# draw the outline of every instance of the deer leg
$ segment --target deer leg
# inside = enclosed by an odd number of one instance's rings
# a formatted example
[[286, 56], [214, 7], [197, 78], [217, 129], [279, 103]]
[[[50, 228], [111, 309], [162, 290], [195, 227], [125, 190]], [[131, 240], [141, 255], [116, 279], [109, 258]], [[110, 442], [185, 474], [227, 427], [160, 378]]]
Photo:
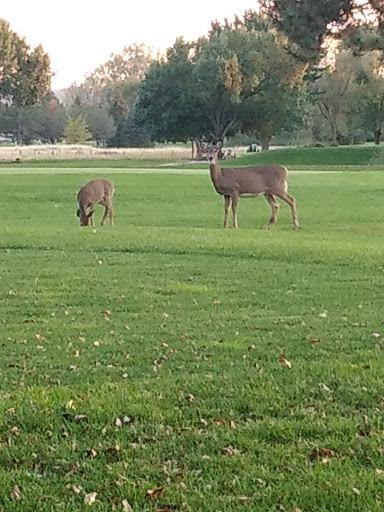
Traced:
[[109, 205], [109, 215], [110, 225], [113, 226], [113, 209], [112, 205]]
[[277, 215], [279, 208], [279, 203], [278, 203], [273, 195], [269, 193], [265, 193], [265, 197], [267, 201], [270, 204], [271, 208], [271, 216], [268, 224], [267, 229], [270, 229], [276, 224], [277, 220]]
[[104, 226], [105, 220], [107, 216], [109, 211], [109, 207], [107, 206], [105, 206], [105, 210], [103, 216], [101, 220], [101, 226]]
[[229, 210], [231, 203], [231, 197], [229, 196], [224, 196], [225, 203], [224, 206], [224, 228], [227, 228], [228, 226], [228, 218]]
[[238, 204], [238, 197], [237, 195], [231, 197], [232, 203], [233, 225], [233, 226], [236, 230], [238, 227], [237, 208]]
[[294, 197], [289, 195], [290, 194], [274, 194], [276, 195], [283, 200], [289, 205], [291, 209], [293, 225], [293, 229], [299, 229], [299, 224], [296, 207], [296, 201]]

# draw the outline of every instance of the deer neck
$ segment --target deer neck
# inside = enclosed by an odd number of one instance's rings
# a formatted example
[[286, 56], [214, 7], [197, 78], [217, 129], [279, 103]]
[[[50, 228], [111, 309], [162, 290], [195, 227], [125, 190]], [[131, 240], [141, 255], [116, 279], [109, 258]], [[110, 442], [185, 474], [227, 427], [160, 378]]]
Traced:
[[214, 184], [217, 183], [221, 175], [221, 170], [216, 159], [210, 165], [210, 175], [211, 179]]

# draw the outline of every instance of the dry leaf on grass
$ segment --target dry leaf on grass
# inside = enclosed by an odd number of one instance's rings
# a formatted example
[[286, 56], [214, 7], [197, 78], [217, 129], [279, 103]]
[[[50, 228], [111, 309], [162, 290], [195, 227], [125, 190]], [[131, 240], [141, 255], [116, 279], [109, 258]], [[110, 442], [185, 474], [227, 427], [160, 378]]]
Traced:
[[11, 492], [11, 498], [13, 501], [17, 501], [21, 500], [21, 491], [18, 485], [15, 485], [12, 491]]
[[337, 455], [335, 451], [330, 449], [323, 449], [315, 448], [310, 454], [310, 458], [311, 460], [318, 459], [322, 459], [326, 458], [327, 459], [335, 457]]
[[278, 361], [280, 365], [285, 367], [289, 369], [293, 368], [292, 367], [292, 363], [286, 359], [284, 355], [281, 355], [278, 360]]
[[240, 450], [234, 448], [230, 446], [229, 446], [222, 449], [222, 454], [226, 456], [233, 456], [238, 455], [241, 453]]
[[310, 345], [311, 344], [321, 343], [323, 340], [319, 338], [310, 338], [309, 341]]
[[159, 488], [147, 490], [145, 496], [150, 499], [154, 499], [158, 498], [163, 491], [164, 489], [164, 487], [159, 487]]
[[123, 512], [131, 512], [133, 510], [131, 506], [127, 500], [125, 498], [123, 501], [122, 499], [122, 504]]
[[84, 503], [90, 506], [91, 505], [96, 502], [97, 492], [92, 492], [90, 493], [85, 494], [84, 499]]

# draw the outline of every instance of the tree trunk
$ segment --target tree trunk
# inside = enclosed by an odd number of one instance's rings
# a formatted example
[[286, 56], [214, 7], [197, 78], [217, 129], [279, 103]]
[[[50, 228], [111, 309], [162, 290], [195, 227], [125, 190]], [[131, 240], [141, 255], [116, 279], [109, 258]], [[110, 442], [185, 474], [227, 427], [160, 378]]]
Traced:
[[197, 154], [197, 145], [195, 140], [192, 140], [191, 143], [191, 159], [194, 160]]
[[266, 139], [262, 139], [261, 144], [261, 150], [264, 151], [268, 151], [270, 147], [270, 138], [264, 138]]
[[380, 145], [381, 138], [382, 132], [381, 128], [374, 130], [374, 142], [376, 145]]

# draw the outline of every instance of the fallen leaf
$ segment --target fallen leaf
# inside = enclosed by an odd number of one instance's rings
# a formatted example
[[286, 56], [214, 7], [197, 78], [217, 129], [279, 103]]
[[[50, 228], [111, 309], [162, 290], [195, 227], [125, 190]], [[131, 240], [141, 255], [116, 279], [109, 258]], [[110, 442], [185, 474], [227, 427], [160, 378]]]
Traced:
[[150, 489], [146, 491], [146, 495], [145, 496], [151, 499], [155, 499], [158, 498], [163, 491], [164, 489], [164, 487], [160, 487], [155, 489]]
[[321, 313], [320, 312], [319, 317], [323, 318], [327, 318], [328, 314], [327, 311], [325, 311]]
[[238, 455], [241, 453], [240, 450], [234, 448], [230, 446], [229, 446], [222, 449], [222, 454], [228, 456], [233, 456]]
[[380, 333], [374, 332], [373, 334], [372, 332], [372, 337], [377, 338], [379, 338], [380, 337]]
[[100, 346], [100, 342], [96, 340], [96, 341], [93, 342], [93, 346], [98, 347]]
[[105, 315], [110, 316], [111, 314], [111, 310], [107, 309], [106, 310], [102, 310], [101, 313]]
[[323, 449], [315, 448], [310, 454], [310, 459], [313, 460], [317, 458], [322, 458], [320, 459], [327, 458], [332, 458], [336, 456], [337, 455], [335, 451], [330, 449]]
[[69, 485], [68, 489], [75, 493], [75, 494], [79, 494], [81, 493], [81, 489], [80, 488], [73, 485]]
[[87, 416], [83, 414], [78, 414], [74, 416], [73, 420], [76, 424], [77, 423], [86, 419], [87, 419]]
[[376, 468], [375, 470], [375, 474], [376, 476], [380, 476], [384, 474], [384, 471], [382, 469]]
[[97, 454], [96, 450], [92, 449], [88, 449], [90, 450], [87, 450], [86, 454], [88, 457], [92, 457], [93, 458], [97, 456]]
[[324, 390], [328, 392], [331, 392], [331, 390], [327, 385], [323, 383], [319, 383], [319, 387], [320, 387]]
[[360, 495], [360, 493], [359, 489], [358, 489], [355, 487], [353, 487], [352, 490], [356, 495]]
[[238, 500], [241, 502], [246, 502], [251, 501], [252, 498], [244, 496], [240, 496], [239, 498], [238, 496]]
[[194, 395], [189, 393], [185, 398], [190, 402], [193, 402], [195, 400], [195, 396]]
[[120, 418], [116, 418], [115, 421], [115, 426], [120, 427], [122, 427], [122, 423], [123, 424]]
[[284, 355], [281, 355], [278, 360], [279, 364], [290, 369], [292, 368], [292, 363], [286, 359]]
[[66, 403], [65, 408], [68, 409], [75, 409], [73, 400], [70, 400]]
[[312, 344], [320, 343], [323, 341], [319, 338], [310, 338], [309, 342]]
[[92, 492], [90, 493], [85, 494], [84, 499], [84, 503], [90, 506], [91, 505], [96, 502], [97, 492]]
[[21, 500], [21, 491], [18, 485], [15, 485], [12, 491], [11, 492], [11, 499], [15, 501], [17, 501]]
[[122, 504], [123, 512], [129, 512], [133, 510], [131, 506], [127, 500], [125, 498], [123, 501], [122, 499]]

